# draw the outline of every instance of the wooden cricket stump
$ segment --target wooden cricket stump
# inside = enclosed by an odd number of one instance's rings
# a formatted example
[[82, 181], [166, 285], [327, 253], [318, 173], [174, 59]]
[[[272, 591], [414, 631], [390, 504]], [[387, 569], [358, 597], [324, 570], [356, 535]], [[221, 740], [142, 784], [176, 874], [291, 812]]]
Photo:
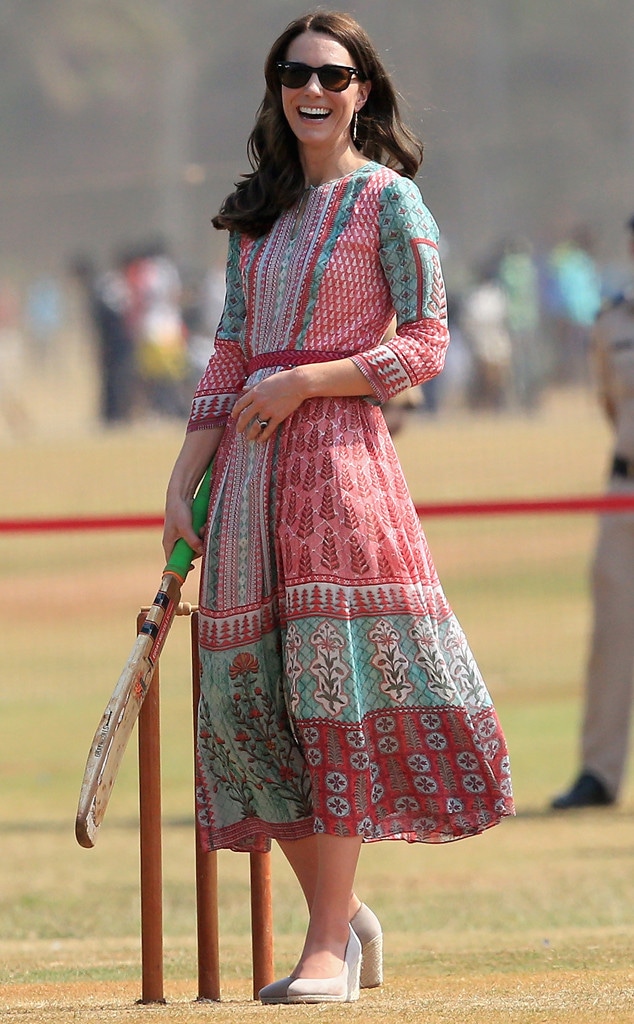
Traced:
[[[164, 1003], [162, 876], [161, 774], [160, 753], [160, 695], [159, 666], [157, 662], [152, 681], [138, 717], [140, 839], [142, 1003]], [[197, 932], [198, 1000], [221, 1000], [220, 970], [217, 853], [203, 851], [197, 827], [195, 833], [195, 879]], [[250, 853], [250, 883], [253, 999], [257, 998], [260, 989], [274, 980], [273, 945], [273, 928], [270, 853]], [[200, 682], [200, 664], [198, 650], [199, 611], [187, 602], [177, 606], [176, 615], [189, 617], [191, 634], [192, 696], [194, 751], [194, 774]], [[137, 633], [141, 628], [149, 609], [142, 607], [137, 618]]]

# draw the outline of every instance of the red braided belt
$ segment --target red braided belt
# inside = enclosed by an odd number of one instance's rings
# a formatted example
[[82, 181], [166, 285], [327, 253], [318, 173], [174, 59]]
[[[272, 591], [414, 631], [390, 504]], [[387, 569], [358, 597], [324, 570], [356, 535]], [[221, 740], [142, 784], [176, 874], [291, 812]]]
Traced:
[[282, 367], [291, 368], [297, 365], [329, 361], [347, 358], [356, 353], [347, 353], [331, 351], [282, 350], [275, 352], [266, 352], [252, 357], [247, 363], [246, 372], [248, 376], [260, 369], [267, 367]]

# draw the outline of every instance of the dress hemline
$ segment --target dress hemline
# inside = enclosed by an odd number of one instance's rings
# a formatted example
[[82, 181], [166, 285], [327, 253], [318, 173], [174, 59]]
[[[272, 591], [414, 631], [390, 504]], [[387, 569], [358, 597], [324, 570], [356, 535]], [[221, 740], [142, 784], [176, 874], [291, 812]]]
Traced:
[[[260, 818], [253, 817], [219, 829], [197, 824], [200, 839], [203, 849], [208, 852], [226, 849], [236, 852], [269, 852], [273, 840], [291, 841], [321, 834], [328, 834], [342, 838], [353, 838], [350, 834], [317, 828], [315, 817], [305, 818], [295, 822], [283, 823], [267, 822]], [[494, 812], [485, 812], [469, 821], [463, 819], [461, 830], [451, 829], [448, 824], [446, 830], [439, 829], [426, 833], [419, 830], [403, 827], [403, 822], [395, 822], [393, 828], [381, 834], [371, 835], [361, 834], [363, 844], [385, 841], [404, 841], [411, 844], [422, 843], [433, 845], [456, 841], [478, 835], [499, 824], [503, 818], [515, 816], [515, 808], [512, 799], [505, 799], [503, 808]]]

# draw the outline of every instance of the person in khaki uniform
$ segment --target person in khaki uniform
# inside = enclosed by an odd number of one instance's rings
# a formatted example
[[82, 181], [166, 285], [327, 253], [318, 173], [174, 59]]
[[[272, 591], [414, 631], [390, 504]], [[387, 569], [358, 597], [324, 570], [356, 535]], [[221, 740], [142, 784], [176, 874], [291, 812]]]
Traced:
[[[634, 512], [602, 514], [592, 576], [594, 620], [586, 681], [585, 708], [581, 738], [581, 771], [571, 788], [554, 799], [551, 806], [557, 810], [614, 803], [619, 795], [627, 759], [634, 679]], [[608, 492], [634, 496], [634, 285], [600, 312], [595, 325], [594, 338], [600, 400], [614, 430], [614, 450]], [[630, 255], [634, 261], [634, 215], [628, 223]]]

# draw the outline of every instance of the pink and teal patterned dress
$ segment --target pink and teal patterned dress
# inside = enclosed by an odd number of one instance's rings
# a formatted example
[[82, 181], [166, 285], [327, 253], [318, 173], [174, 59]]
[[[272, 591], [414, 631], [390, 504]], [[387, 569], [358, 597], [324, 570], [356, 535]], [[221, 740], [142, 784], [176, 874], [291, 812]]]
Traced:
[[[413, 182], [372, 161], [345, 177], [310, 189], [297, 206], [283, 213], [266, 235], [256, 240], [233, 232], [229, 246], [226, 301], [213, 355], [195, 394], [188, 431], [225, 426], [215, 461], [200, 593], [201, 696], [197, 753], [197, 818], [206, 849], [267, 850], [271, 840], [300, 838], [315, 833], [438, 843], [479, 833], [513, 812], [508, 753], [496, 712], [463, 633], [443, 593], [379, 405], [402, 390], [432, 378], [442, 369], [448, 339], [444, 288], [437, 247], [438, 230]], [[264, 445], [238, 435], [228, 414], [244, 386], [294, 365], [350, 356], [369, 381], [375, 397], [316, 398], [304, 402]], [[392, 340], [382, 340], [395, 313], [398, 327]]]

